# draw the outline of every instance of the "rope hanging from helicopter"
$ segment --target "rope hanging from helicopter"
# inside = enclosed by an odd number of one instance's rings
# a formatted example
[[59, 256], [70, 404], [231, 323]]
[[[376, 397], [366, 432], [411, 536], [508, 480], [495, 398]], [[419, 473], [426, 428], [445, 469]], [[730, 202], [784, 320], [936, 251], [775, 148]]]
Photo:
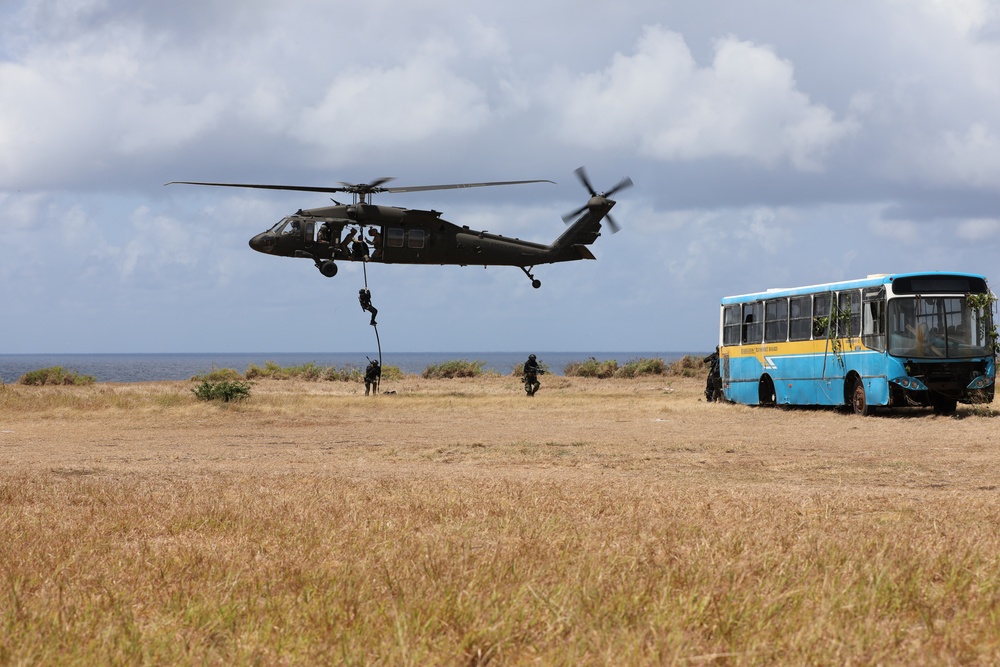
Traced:
[[363, 291], [366, 296], [366, 300], [362, 302], [362, 309], [372, 312], [371, 323], [375, 333], [378, 352], [379, 375], [377, 377], [375, 385], [375, 393], [377, 394], [380, 383], [382, 363], [382, 353], [379, 334], [376, 319], [377, 310], [371, 304], [367, 276], [367, 261], [362, 262], [364, 281], [364, 289]]

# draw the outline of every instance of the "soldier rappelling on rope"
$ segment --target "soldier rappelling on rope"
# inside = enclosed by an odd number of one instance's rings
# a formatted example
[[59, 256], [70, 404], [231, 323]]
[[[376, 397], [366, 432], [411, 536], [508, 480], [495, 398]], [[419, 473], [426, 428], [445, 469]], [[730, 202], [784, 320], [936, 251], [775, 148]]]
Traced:
[[377, 309], [371, 304], [371, 292], [366, 288], [362, 288], [359, 292], [359, 302], [363, 311], [367, 311], [371, 313], [371, 317], [370, 326], [376, 326]]

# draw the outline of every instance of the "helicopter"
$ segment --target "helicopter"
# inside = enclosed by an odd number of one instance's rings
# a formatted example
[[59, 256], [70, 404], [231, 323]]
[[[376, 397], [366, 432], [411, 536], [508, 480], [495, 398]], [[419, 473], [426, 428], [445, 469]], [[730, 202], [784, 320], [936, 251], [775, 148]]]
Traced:
[[625, 177], [608, 191], [599, 194], [591, 184], [584, 169], [580, 167], [574, 172], [591, 196], [586, 204], [563, 216], [564, 222], [571, 225], [556, 239], [547, 245], [475, 230], [445, 221], [440, 211], [411, 209], [372, 204], [373, 195], [381, 193], [402, 193], [553, 182], [545, 179], [399, 187], [385, 187], [392, 178], [382, 178], [363, 184], [342, 183], [337, 187], [173, 181], [165, 185], [175, 184], [328, 193], [347, 193], [353, 197], [350, 205], [333, 200], [334, 206], [300, 210], [285, 217], [268, 230], [254, 236], [249, 242], [251, 248], [267, 255], [311, 259], [322, 275], [333, 278], [338, 272], [337, 261], [357, 261], [391, 264], [480, 265], [516, 266], [522, 270], [537, 290], [542, 283], [531, 273], [536, 265], [596, 258], [588, 248], [600, 235], [602, 221], [606, 220], [613, 234], [620, 228], [610, 215], [614, 194], [633, 185], [631, 178]]

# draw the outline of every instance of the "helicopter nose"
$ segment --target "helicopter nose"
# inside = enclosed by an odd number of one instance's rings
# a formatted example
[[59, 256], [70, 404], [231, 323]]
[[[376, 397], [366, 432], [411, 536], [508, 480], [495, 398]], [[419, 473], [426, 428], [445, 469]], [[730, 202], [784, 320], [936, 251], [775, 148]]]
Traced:
[[249, 244], [252, 249], [260, 252], [269, 254], [272, 253], [276, 244], [276, 240], [274, 236], [267, 232], [259, 234], [250, 239]]

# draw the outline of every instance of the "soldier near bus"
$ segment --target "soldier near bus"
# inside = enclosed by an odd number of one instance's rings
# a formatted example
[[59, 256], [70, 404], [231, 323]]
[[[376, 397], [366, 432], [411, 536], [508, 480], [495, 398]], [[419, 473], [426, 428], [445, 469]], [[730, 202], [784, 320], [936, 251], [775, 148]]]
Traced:
[[709, 370], [706, 382], [705, 395], [707, 401], [712, 402], [718, 401], [723, 398], [720, 368], [719, 347], [716, 346], [715, 351], [703, 359], [704, 363], [709, 364]]
[[523, 379], [526, 393], [529, 397], [533, 397], [540, 387], [540, 383], [536, 377], [540, 374], [545, 372], [540, 369], [536, 359], [536, 355], [530, 354], [527, 361], [523, 364]]
[[364, 380], [365, 384], [365, 395], [368, 395], [373, 388], [375, 393], [377, 394], [381, 375], [381, 370], [379, 362], [376, 360], [370, 360], [365, 372]]

